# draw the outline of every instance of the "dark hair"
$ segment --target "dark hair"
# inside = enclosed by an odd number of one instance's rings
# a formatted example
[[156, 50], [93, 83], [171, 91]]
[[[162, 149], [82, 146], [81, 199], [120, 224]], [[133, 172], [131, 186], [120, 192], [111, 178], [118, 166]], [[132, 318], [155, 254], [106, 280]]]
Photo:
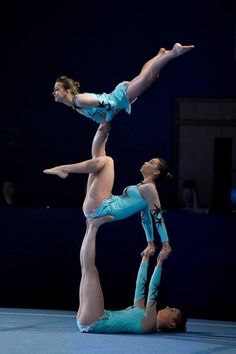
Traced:
[[164, 159], [160, 158], [159, 157], [159, 161], [158, 168], [160, 172], [160, 175], [158, 177], [159, 179], [164, 180], [170, 180], [174, 177], [173, 176], [169, 171], [168, 165], [166, 161]]
[[171, 332], [169, 333], [178, 332], [186, 332], [187, 329], [186, 324], [188, 319], [184, 311], [180, 310], [178, 311], [180, 311], [175, 323], [177, 325], [173, 328], [169, 328], [165, 327], [159, 329], [163, 332]]
[[70, 91], [72, 95], [76, 95], [76, 94], [80, 93], [80, 85], [79, 81], [77, 81], [73, 79], [66, 76], [62, 76], [58, 78], [57, 77], [56, 82], [62, 83], [64, 89], [66, 90], [70, 90]]
[[187, 317], [183, 310], [178, 310], [180, 311], [178, 317], [177, 316], [176, 327], [174, 329], [175, 332], [185, 332], [186, 330]]

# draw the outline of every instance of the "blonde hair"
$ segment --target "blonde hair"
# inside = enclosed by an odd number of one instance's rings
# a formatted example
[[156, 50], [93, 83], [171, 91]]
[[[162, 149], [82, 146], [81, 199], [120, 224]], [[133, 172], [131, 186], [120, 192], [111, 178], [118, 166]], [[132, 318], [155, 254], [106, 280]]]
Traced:
[[80, 93], [80, 85], [79, 81], [77, 81], [73, 79], [66, 76], [61, 76], [57, 78], [56, 81], [57, 82], [61, 83], [64, 89], [66, 90], [70, 90], [70, 91], [72, 95], [76, 95], [76, 94]]

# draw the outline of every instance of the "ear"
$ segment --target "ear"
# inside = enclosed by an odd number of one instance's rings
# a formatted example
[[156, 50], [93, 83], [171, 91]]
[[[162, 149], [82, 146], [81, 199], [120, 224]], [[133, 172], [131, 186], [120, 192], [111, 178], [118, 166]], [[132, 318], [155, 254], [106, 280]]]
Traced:
[[154, 175], [159, 175], [160, 173], [160, 171], [159, 170], [155, 170], [154, 173]]
[[176, 322], [174, 321], [169, 321], [169, 327], [172, 329], [176, 328]]

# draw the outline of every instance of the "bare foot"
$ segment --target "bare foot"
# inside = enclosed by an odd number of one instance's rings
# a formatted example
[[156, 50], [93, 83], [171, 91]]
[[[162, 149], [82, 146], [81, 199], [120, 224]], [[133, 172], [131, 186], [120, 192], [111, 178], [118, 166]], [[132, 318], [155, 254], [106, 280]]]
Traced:
[[184, 46], [183, 46], [179, 43], [175, 43], [175, 44], [172, 49], [171, 51], [174, 56], [177, 57], [189, 51], [194, 48], [194, 45]]
[[46, 169], [42, 172], [46, 174], [56, 175], [61, 178], [64, 179], [68, 176], [69, 173], [68, 173], [64, 171], [63, 170], [61, 167], [55, 167], [50, 169]]
[[98, 227], [112, 220], [113, 218], [114, 220], [114, 216], [110, 215], [105, 215], [105, 216], [97, 218], [91, 219], [87, 219], [87, 224], [91, 225], [92, 226]]

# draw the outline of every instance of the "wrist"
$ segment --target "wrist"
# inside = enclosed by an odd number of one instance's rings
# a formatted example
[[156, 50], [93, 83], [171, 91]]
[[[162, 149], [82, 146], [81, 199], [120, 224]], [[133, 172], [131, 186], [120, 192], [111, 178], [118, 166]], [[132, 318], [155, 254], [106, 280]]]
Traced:
[[142, 257], [142, 263], [148, 263], [149, 261], [149, 256], [145, 255]]

